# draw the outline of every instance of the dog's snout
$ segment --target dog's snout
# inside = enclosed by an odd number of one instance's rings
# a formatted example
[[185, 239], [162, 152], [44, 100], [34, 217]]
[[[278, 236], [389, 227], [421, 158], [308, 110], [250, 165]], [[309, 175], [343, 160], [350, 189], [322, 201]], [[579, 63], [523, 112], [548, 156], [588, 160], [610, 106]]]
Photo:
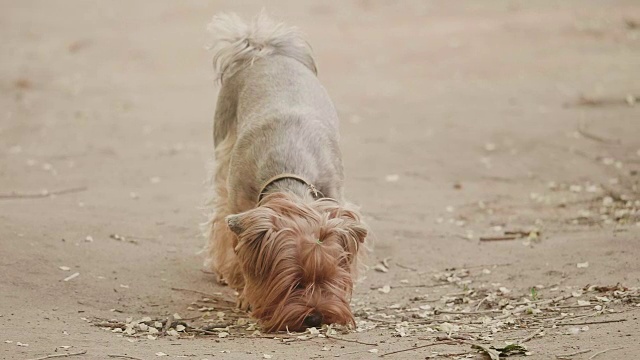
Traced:
[[304, 318], [303, 324], [308, 327], [321, 327], [323, 318], [321, 314], [317, 313], [311, 313]]

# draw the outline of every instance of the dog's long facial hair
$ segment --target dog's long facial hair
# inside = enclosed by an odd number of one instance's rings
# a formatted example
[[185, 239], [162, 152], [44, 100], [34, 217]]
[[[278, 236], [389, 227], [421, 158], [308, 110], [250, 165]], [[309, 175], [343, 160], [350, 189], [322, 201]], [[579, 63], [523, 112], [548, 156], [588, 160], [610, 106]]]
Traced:
[[368, 232], [361, 222], [359, 214], [354, 210], [347, 209], [331, 199], [304, 200], [296, 195], [287, 193], [273, 193], [265, 197], [256, 208], [227, 218], [228, 225], [237, 235], [236, 253], [245, 278], [244, 297], [251, 306], [253, 316], [259, 319], [266, 331], [297, 330], [333, 323], [353, 325], [354, 320], [349, 303], [353, 286], [353, 278], [359, 253]]

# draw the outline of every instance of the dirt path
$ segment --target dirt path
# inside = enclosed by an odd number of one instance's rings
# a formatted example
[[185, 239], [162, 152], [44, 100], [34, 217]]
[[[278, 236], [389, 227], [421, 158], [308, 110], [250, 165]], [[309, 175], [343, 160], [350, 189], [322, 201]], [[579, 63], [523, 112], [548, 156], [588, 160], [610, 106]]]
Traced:
[[[202, 182], [210, 153], [215, 91], [204, 26], [216, 11], [233, 10], [252, 15], [263, 6], [257, 2], [207, 1], [158, 2], [40, 1], [3, 2], [0, 23], [2, 41], [0, 76], [0, 359], [30, 359], [52, 354], [88, 353], [70, 358], [107, 359], [110, 353], [152, 359], [166, 353], [170, 358], [211, 359], [374, 358], [393, 351], [411, 349], [384, 357], [390, 359], [416, 359], [439, 353], [473, 355], [470, 343], [499, 345], [528, 338], [525, 344], [535, 359], [590, 350], [572, 359], [630, 359], [638, 354], [640, 263], [640, 122], [640, 34], [640, 5], [635, 1], [542, 1], [442, 2], [404, 1], [398, 4], [365, 0], [321, 2], [270, 1], [266, 8], [304, 29], [316, 53], [321, 77], [341, 113], [348, 196], [362, 206], [375, 233], [374, 263], [388, 257], [388, 272], [370, 271], [354, 296], [360, 332], [332, 335], [353, 341], [322, 338], [312, 334], [274, 339], [247, 336], [245, 317], [225, 308], [234, 295], [200, 270]], [[151, 324], [177, 312], [187, 325], [228, 324], [230, 329], [213, 328], [211, 336], [161, 336], [151, 341], [137, 324], [135, 337], [94, 326], [98, 321], [152, 318]], [[417, 349], [449, 334], [455, 341]], [[479, 240], [521, 231], [501, 241]], [[198, 290], [211, 296], [171, 288]]]

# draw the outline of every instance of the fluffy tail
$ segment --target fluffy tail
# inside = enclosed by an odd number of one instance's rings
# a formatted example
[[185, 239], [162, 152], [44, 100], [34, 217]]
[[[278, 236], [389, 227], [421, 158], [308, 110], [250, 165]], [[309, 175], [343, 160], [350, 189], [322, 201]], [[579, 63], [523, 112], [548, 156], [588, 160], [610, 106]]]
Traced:
[[223, 13], [214, 16], [206, 29], [213, 35], [214, 40], [210, 49], [214, 51], [213, 63], [219, 81], [226, 79], [245, 66], [250, 65], [257, 59], [273, 55], [282, 55], [298, 60], [317, 75], [317, 70], [310, 46], [303, 38], [298, 29], [284, 24], [275, 22], [263, 12], [254, 17], [248, 24], [235, 14], [231, 13]]

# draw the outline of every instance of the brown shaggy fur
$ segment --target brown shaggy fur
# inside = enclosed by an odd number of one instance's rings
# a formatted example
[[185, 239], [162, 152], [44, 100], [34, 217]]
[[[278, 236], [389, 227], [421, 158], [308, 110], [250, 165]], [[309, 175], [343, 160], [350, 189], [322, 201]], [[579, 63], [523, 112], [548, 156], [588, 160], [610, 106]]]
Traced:
[[252, 307], [252, 314], [259, 319], [267, 331], [282, 330], [287, 327], [291, 330], [304, 329], [303, 320], [312, 313], [321, 314], [324, 323], [354, 324], [348, 301], [351, 295], [353, 284], [352, 276], [356, 269], [356, 254], [367, 233], [366, 229], [361, 225], [357, 213], [340, 207], [333, 199], [321, 199], [305, 204], [295, 194], [275, 193], [265, 197], [258, 207], [240, 215], [231, 226], [239, 229], [238, 244], [235, 249], [245, 277], [245, 297]]

